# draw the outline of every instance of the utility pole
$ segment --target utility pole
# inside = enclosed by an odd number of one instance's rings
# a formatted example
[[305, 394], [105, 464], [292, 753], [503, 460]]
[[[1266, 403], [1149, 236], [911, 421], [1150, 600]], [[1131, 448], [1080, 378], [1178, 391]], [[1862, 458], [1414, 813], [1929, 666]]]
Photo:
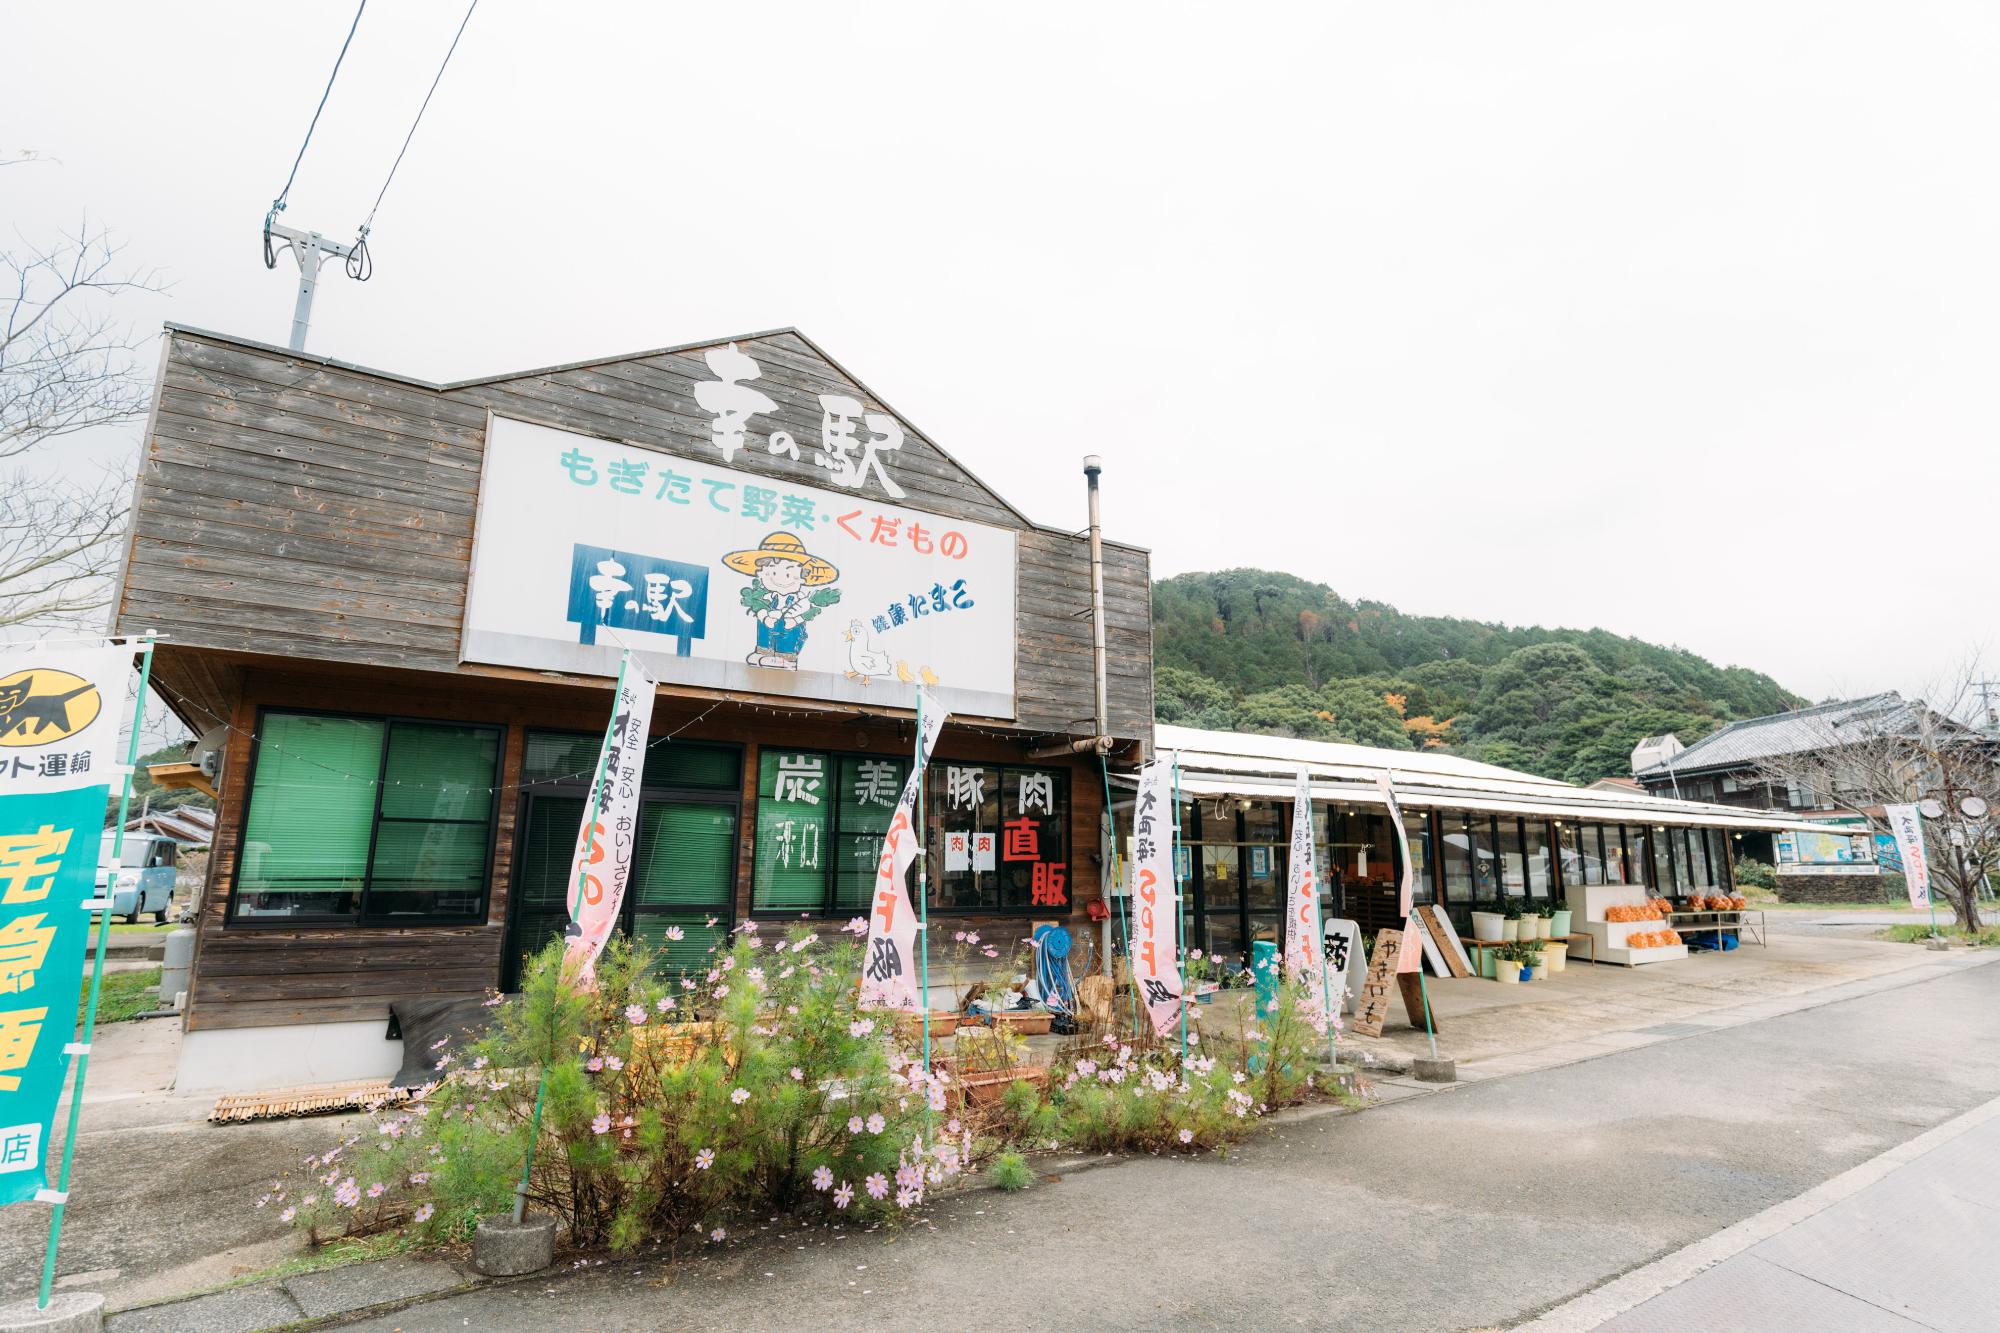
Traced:
[[1975, 728], [1989, 737], [2000, 738], [2000, 709], [1996, 709], [1993, 697], [2000, 684], [1990, 679], [1983, 679], [1972, 683], [1972, 688], [1977, 691], [1980, 701], [1980, 717]]
[[301, 231], [272, 221], [266, 224], [266, 267], [275, 267], [275, 253], [270, 243], [274, 238], [283, 242], [299, 263], [300, 277], [289, 345], [292, 351], [304, 351], [319, 270], [326, 257], [330, 255], [345, 261], [354, 255], [357, 246], [333, 241], [316, 232]]

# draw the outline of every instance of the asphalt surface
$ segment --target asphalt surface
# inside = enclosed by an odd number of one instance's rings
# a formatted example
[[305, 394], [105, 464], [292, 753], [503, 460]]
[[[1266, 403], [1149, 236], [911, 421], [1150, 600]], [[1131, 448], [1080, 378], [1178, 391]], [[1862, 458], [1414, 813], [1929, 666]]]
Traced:
[[1483, 1082], [1353, 1115], [1323, 1116], [1286, 1125], [1223, 1158], [1134, 1160], [1083, 1171], [1014, 1195], [974, 1191], [928, 1209], [927, 1222], [872, 1233], [770, 1225], [676, 1266], [651, 1258], [611, 1263], [433, 1302], [346, 1326], [374, 1331], [595, 1329], [961, 1327], [995, 1320], [1054, 1328], [1219, 1328], [1245, 1325], [1436, 1330], [1507, 1326], [1798, 1194], [2000, 1093], [2000, 1052], [1991, 1017], [2000, 1002], [2000, 966], [1985, 966], [1799, 1012], [1536, 1073]]

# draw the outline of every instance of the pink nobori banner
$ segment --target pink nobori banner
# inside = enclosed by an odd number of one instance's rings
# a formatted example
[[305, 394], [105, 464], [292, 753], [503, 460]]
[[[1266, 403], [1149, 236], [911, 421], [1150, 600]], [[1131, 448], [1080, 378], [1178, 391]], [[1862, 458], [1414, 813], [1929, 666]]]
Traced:
[[931, 752], [948, 715], [926, 690], [920, 690], [913, 768], [884, 837], [871, 898], [859, 1000], [865, 1006], [917, 1012], [920, 1002], [915, 956], [918, 917], [907, 888], [907, 872], [919, 854], [920, 839], [916, 826], [916, 806]]

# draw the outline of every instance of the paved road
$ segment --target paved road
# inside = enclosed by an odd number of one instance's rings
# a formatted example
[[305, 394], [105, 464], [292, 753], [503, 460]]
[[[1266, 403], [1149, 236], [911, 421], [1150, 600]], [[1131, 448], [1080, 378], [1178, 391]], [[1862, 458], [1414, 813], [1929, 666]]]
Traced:
[[1287, 1126], [1220, 1160], [1131, 1160], [1008, 1196], [979, 1191], [936, 1207], [930, 1225], [878, 1233], [772, 1230], [678, 1268], [644, 1259], [444, 1300], [352, 1326], [370, 1330], [478, 1330], [748, 1328], [957, 1327], [996, 1319], [1056, 1328], [1217, 1328], [1249, 1325], [1441, 1330], [1511, 1324], [1794, 1196], [2000, 1094], [2000, 1043], [1991, 1040], [2000, 966], [1985, 966], [1800, 1012], [1538, 1073], [1488, 1081], [1353, 1116], [1325, 1116]]
[[[1780, 1204], [1771, 1235], [1757, 1218], [1725, 1242], [1745, 1248], [1600, 1325], [1609, 1333], [1674, 1333], [1693, 1328], [1753, 1328], [1772, 1333], [1815, 1333], [1824, 1329], [1895, 1333], [1947, 1330], [1984, 1333], [2000, 1322], [1992, 1285], [2000, 1251], [2000, 1099], [1914, 1140], [1907, 1161], [1895, 1161], [1879, 1179], [1873, 1163], [1844, 1174], [1791, 1207]], [[1789, 1213], [1817, 1209], [1794, 1221]]]

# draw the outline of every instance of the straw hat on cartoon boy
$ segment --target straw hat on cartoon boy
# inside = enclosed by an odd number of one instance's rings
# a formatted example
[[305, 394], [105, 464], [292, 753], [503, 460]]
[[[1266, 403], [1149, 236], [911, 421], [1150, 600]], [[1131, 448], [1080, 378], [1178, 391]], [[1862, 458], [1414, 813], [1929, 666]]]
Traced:
[[808, 553], [802, 540], [791, 532], [773, 532], [755, 549], [736, 551], [722, 557], [721, 563], [736, 572], [754, 577], [764, 563], [775, 560], [793, 561], [802, 566], [802, 585], [809, 587], [823, 586], [838, 578], [838, 569], [828, 561]]

